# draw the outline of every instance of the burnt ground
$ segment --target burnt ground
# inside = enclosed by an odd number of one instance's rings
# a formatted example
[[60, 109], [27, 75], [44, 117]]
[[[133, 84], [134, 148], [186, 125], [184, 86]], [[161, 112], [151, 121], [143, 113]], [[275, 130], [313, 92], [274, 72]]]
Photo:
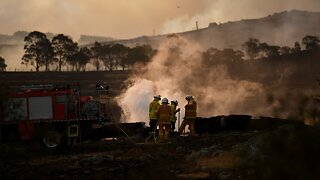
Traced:
[[8, 148], [4, 153], [6, 152], [4, 164], [2, 164], [2, 177], [6, 179], [111, 179], [190, 179], [211, 179], [223, 177], [229, 179], [243, 179], [249, 176], [250, 171], [237, 167], [237, 157], [231, 153], [233, 147], [244, 143], [258, 134], [255, 132], [246, 132], [244, 133], [231, 132], [219, 134], [198, 136], [196, 137], [182, 136], [175, 136], [170, 143], [145, 143], [144, 138], [132, 138], [135, 143], [128, 141], [125, 137], [121, 137], [115, 140], [103, 141], [89, 141], [73, 146], [70, 150], [63, 152], [49, 152], [45, 151], [35, 144], [20, 143], [20, 144], [3, 145], [3, 148]]
[[320, 132], [318, 128], [303, 125], [299, 123], [288, 123], [263, 130], [245, 130], [239, 131], [229, 130], [217, 131], [213, 133], [203, 133], [197, 136], [180, 136], [176, 134], [171, 135], [171, 142], [163, 143], [145, 142], [145, 136], [133, 136], [129, 138], [124, 135], [114, 139], [97, 140], [89, 140], [76, 144], [70, 150], [51, 152], [43, 149], [35, 143], [29, 142], [21, 142], [1, 145], [1, 179], [219, 179], [223, 180], [232, 179], [320, 179]]
[[[316, 127], [305, 126], [304, 124], [275, 119], [265, 118], [249, 122], [247, 116], [231, 116], [221, 123], [221, 117], [209, 118], [199, 118], [197, 128], [200, 135], [195, 137], [173, 135], [170, 143], [155, 143], [151, 142], [145, 143], [146, 136], [141, 135], [132, 137], [120, 136], [113, 140], [99, 140], [92, 138], [80, 143], [75, 144], [71, 149], [63, 151], [46, 151], [35, 142], [12, 142], [8, 144], [0, 144], [0, 179], [217, 179], [221, 180], [238, 179], [320, 179], [320, 129]], [[89, 72], [85, 73], [75, 72], [57, 73], [59, 72], [39, 73], [21, 72], [23, 73], [0, 73], [0, 81], [11, 87], [18, 86], [23, 82], [27, 84], [44, 84], [48, 83], [73, 85], [79, 83], [84, 95], [95, 95], [95, 83], [106, 83], [110, 85], [110, 96], [114, 97], [121, 92], [123, 85], [130, 72]], [[116, 104], [112, 104], [113, 111], [120, 111]], [[104, 133], [107, 130], [101, 129]]]

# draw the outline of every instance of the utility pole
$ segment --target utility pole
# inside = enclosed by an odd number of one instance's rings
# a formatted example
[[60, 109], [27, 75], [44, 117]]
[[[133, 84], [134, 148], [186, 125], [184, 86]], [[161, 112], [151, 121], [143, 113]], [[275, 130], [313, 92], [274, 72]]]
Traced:
[[196, 29], [198, 32], [198, 21], [196, 21]]

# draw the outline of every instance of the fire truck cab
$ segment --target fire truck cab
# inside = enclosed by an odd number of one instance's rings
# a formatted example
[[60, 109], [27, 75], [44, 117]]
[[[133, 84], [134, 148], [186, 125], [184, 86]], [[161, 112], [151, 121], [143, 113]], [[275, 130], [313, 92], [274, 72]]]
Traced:
[[106, 120], [106, 118], [101, 111], [101, 104], [90, 96], [80, 96], [79, 91], [68, 88], [59, 88], [54, 85], [31, 85], [29, 86], [21, 86], [18, 92], [13, 93], [8, 101], [4, 119], [0, 123], [1, 137], [2, 141], [7, 141], [13, 137], [22, 140], [39, 140], [42, 145], [47, 148], [63, 148], [70, 147], [76, 140], [80, 141], [85, 132], [89, 131], [93, 123], [100, 123]]

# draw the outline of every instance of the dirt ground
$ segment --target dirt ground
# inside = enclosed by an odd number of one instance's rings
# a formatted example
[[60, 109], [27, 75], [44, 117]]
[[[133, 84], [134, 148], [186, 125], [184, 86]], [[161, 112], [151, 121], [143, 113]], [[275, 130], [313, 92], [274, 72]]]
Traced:
[[216, 179], [220, 180], [239, 179], [320, 179], [320, 133], [319, 128], [295, 124], [286, 124], [275, 128], [266, 130], [223, 131], [210, 134], [206, 133], [196, 136], [182, 136], [175, 133], [171, 135], [170, 141], [165, 143], [145, 142], [146, 136], [122, 137], [100, 140], [88, 140], [84, 142], [75, 144], [71, 149], [62, 151], [49, 151], [42, 149], [36, 142], [19, 142], [11, 144], [0, 144], [0, 169], [1, 179]]
[[58, 152], [45, 151], [35, 143], [29, 142], [23, 142], [1, 145], [1, 179], [217, 179], [221, 180], [238, 179], [318, 179], [320, 175], [320, 137], [318, 128], [290, 125], [285, 125], [272, 130], [262, 131], [225, 131], [212, 134], [204, 134], [196, 136], [180, 136], [176, 134], [171, 136], [170, 142], [164, 143], [145, 142], [146, 137], [138, 136], [129, 138], [124, 136], [113, 139], [107, 139], [99, 141], [89, 140], [75, 145], [69, 150]]
[[173, 135], [169, 143], [157, 143], [151, 142], [145, 143], [144, 137], [133, 137], [129, 140], [125, 137], [101, 141], [87, 141], [73, 146], [70, 150], [62, 152], [53, 152], [43, 151], [37, 144], [28, 142], [2, 145], [2, 154], [3, 158], [1, 174], [2, 179], [245, 179], [250, 173], [250, 171], [241, 169], [238, 165], [238, 158], [231, 152], [233, 148], [242, 143], [257, 135], [257, 132], [228, 132], [224, 133], [211, 135], [203, 135], [194, 137]]

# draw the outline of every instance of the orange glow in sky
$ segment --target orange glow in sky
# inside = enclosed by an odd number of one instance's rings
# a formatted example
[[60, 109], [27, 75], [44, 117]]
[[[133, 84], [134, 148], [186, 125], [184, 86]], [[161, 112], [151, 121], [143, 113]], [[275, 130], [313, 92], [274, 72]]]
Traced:
[[117, 38], [131, 38], [144, 35], [148, 35], [186, 31], [191, 30], [195, 28], [195, 22], [198, 21], [200, 28], [207, 27], [210, 22], [222, 22], [251, 18], [258, 18], [281, 11], [293, 9], [315, 11], [320, 11], [320, 0], [267, 0], [241, 0], [237, 1], [233, 0], [26, 0], [0, 0], [0, 21], [2, 25], [0, 30], [0, 34], [11, 34], [17, 30], [31, 31], [36, 30], [44, 32], [62, 33], [70, 35], [76, 40], [79, 38], [80, 34], [95, 35]]

